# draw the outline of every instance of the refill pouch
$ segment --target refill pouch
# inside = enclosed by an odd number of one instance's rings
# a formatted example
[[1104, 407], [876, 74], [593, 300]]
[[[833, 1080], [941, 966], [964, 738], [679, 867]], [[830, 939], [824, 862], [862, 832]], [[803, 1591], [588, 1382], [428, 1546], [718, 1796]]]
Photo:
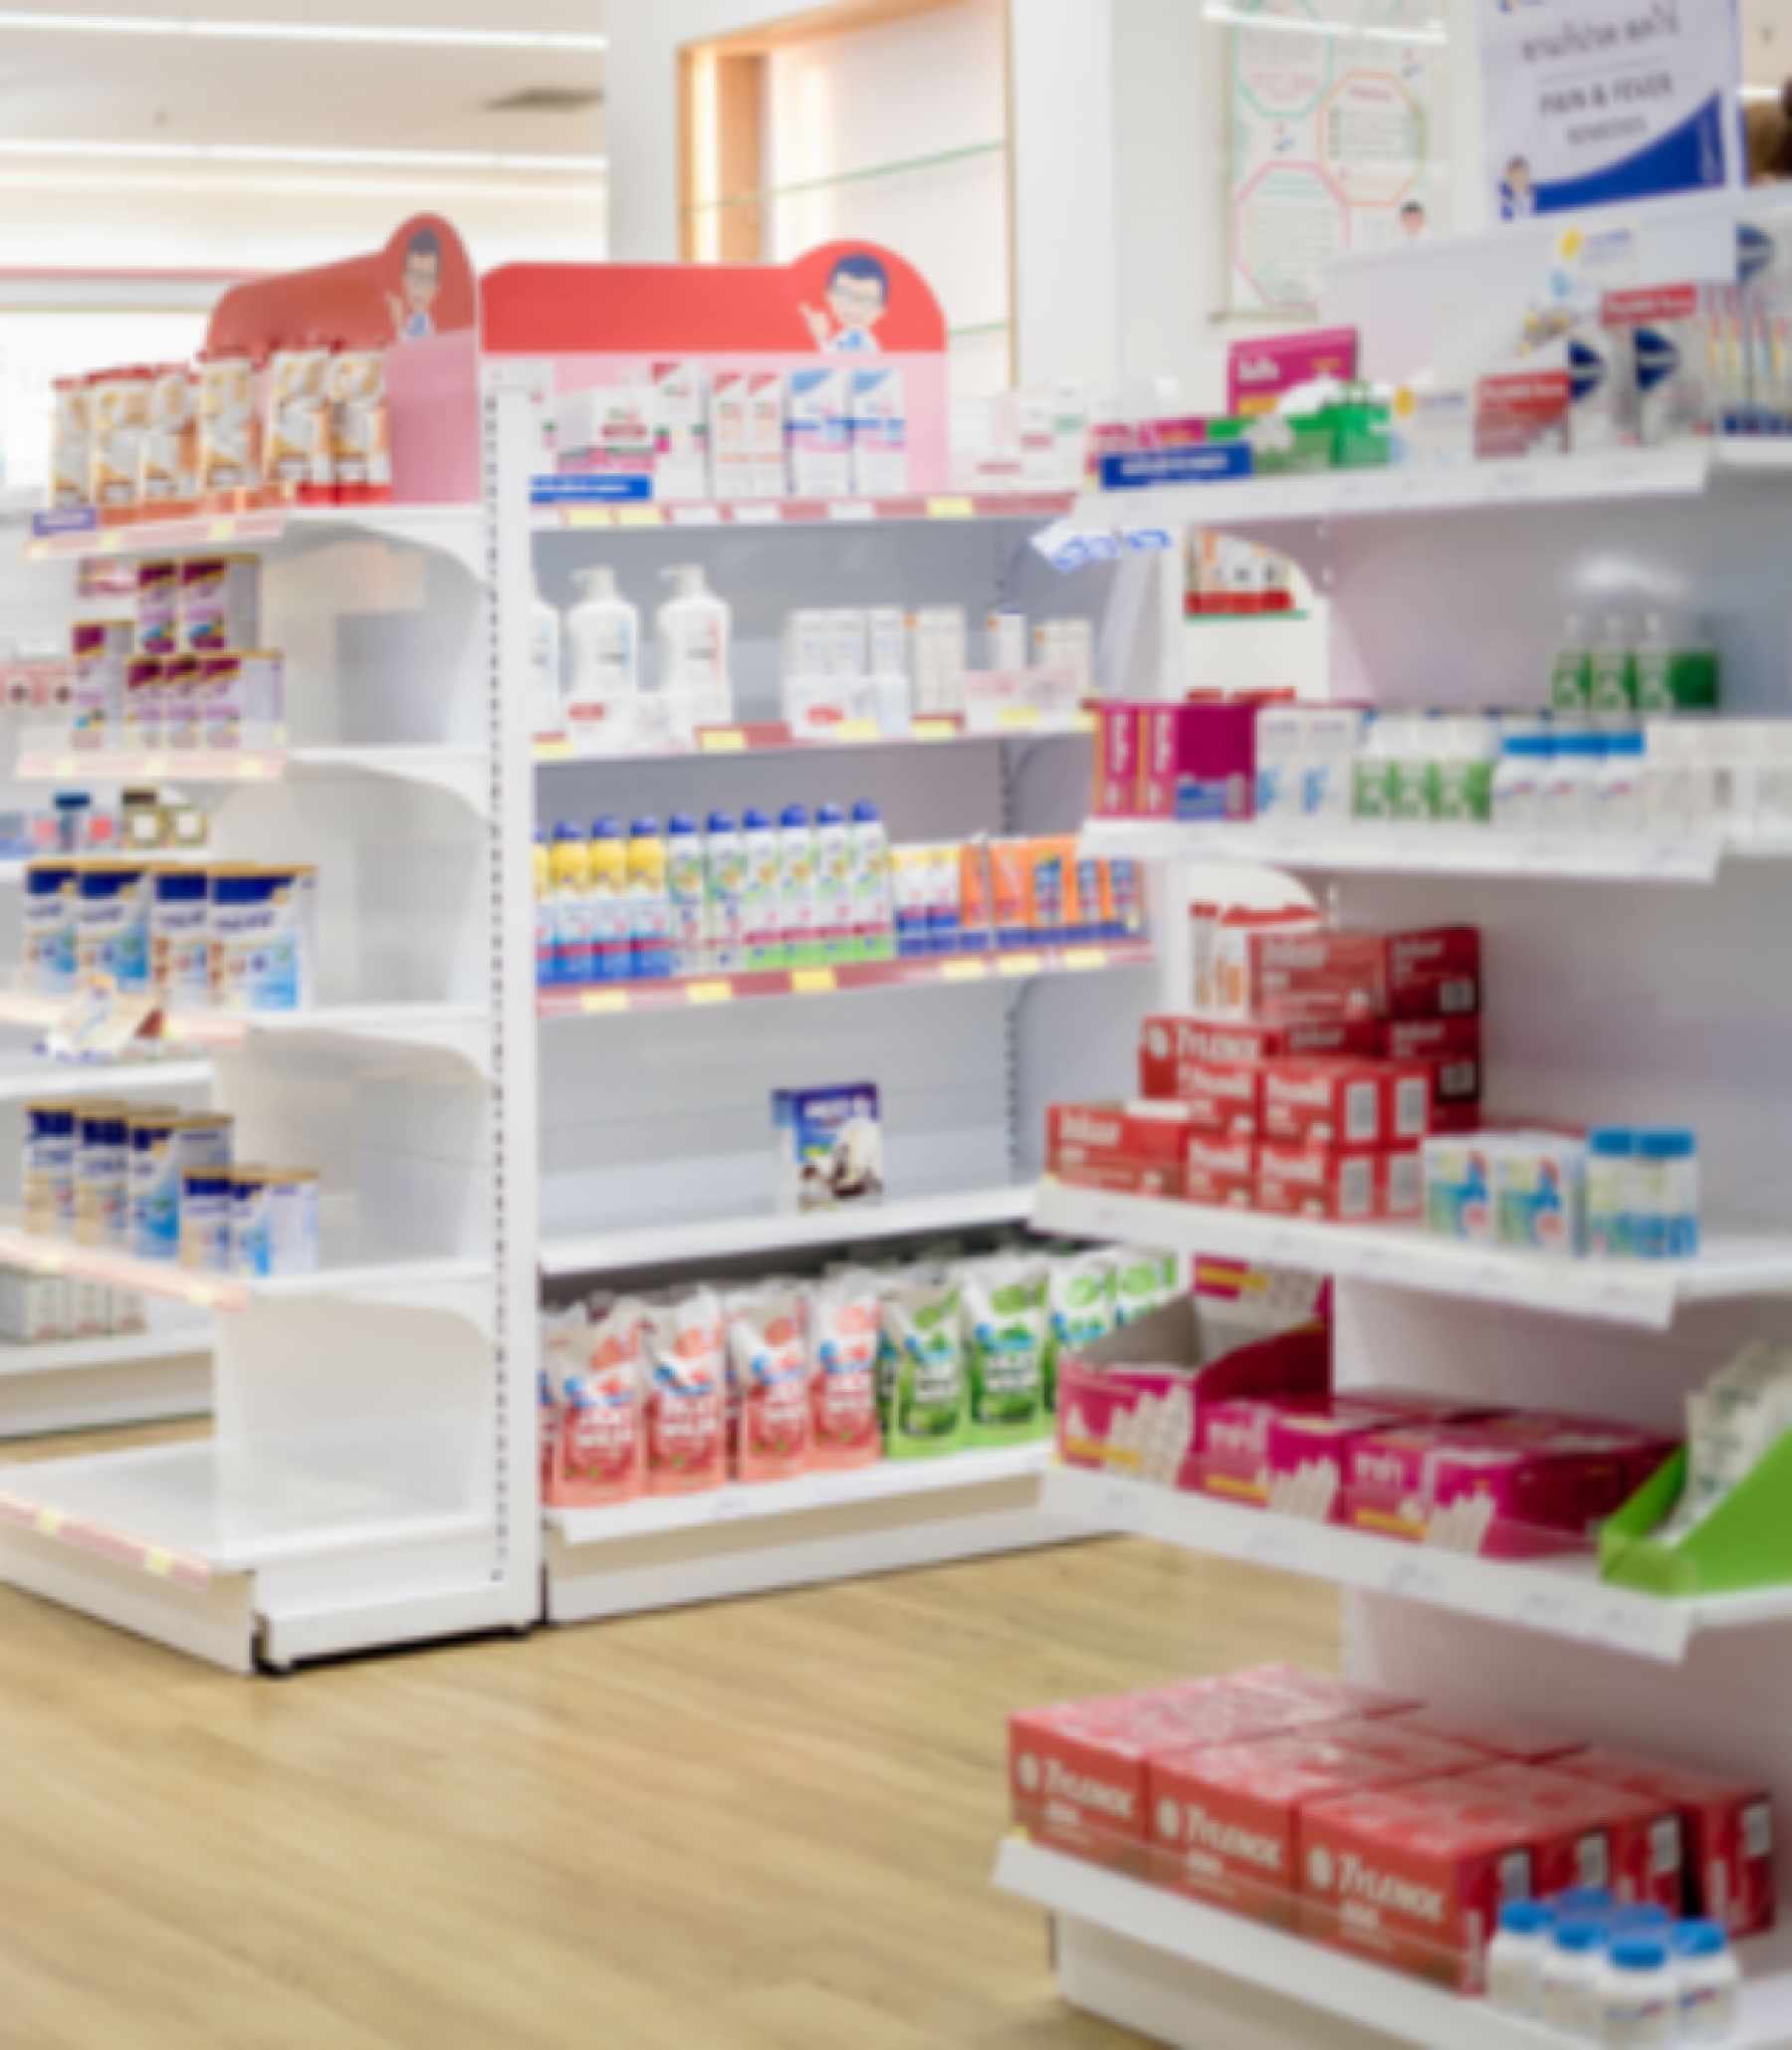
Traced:
[[737, 1477], [746, 1483], [791, 1479], [809, 1467], [809, 1406], [804, 1304], [801, 1290], [761, 1290], [736, 1299], [728, 1321], [729, 1373], [739, 1397]]
[[877, 1365], [883, 1319], [878, 1277], [860, 1270], [831, 1275], [813, 1294], [809, 1346], [809, 1392], [811, 1416], [811, 1466], [818, 1471], [845, 1471], [878, 1463], [883, 1452], [877, 1391]]
[[1123, 1329], [1142, 1320], [1173, 1299], [1178, 1294], [1179, 1274], [1176, 1254], [1132, 1248], [1115, 1248], [1108, 1253], [1113, 1267], [1115, 1288], [1115, 1328]]
[[538, 1383], [540, 1481], [544, 1502], [554, 1502], [560, 1423], [560, 1389], [572, 1370], [573, 1351], [583, 1336], [586, 1320], [582, 1306], [576, 1305], [562, 1312], [545, 1313], [540, 1320], [541, 1360]]
[[547, 1500], [556, 1506], [588, 1507], [636, 1499], [645, 1491], [645, 1437], [641, 1407], [650, 1312], [644, 1304], [624, 1299], [616, 1302], [591, 1325], [561, 1338], [553, 1353], [557, 1372], [555, 1391], [559, 1417], [558, 1452]]
[[955, 1281], [907, 1281], [894, 1287], [885, 1301], [885, 1327], [892, 1349], [890, 1404], [886, 1432], [888, 1457], [900, 1460], [940, 1457], [960, 1451], [966, 1443], [968, 1402], [960, 1328], [960, 1291]]
[[656, 1311], [650, 1331], [647, 1454], [648, 1493], [658, 1496], [689, 1494], [721, 1487], [726, 1478], [725, 1346], [722, 1304], [711, 1290], [699, 1289]]
[[1060, 1256], [1048, 1261], [1046, 1273], [1046, 1330], [1042, 1384], [1043, 1407], [1047, 1415], [1055, 1414], [1058, 1360], [1066, 1352], [1083, 1349], [1110, 1335], [1115, 1327], [1116, 1270], [1113, 1256], [1104, 1251]]
[[1005, 1447], [1036, 1440], [1044, 1429], [1043, 1368], [1046, 1333], [1046, 1281], [1043, 1261], [1001, 1257], [967, 1269], [961, 1284], [961, 1326], [970, 1399], [969, 1444], [981, 1448]]

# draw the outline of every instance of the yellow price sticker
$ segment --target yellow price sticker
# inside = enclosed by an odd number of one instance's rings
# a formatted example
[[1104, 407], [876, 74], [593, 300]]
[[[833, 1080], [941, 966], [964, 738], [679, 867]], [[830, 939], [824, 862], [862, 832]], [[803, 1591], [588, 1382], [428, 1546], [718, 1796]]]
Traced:
[[168, 774], [168, 765], [164, 759], [157, 757], [150, 757], [145, 760], [143, 773], [146, 778], [157, 781]]
[[841, 742], [857, 742], [874, 741], [880, 738], [880, 729], [875, 721], [845, 721], [833, 730], [832, 739]]
[[270, 762], [256, 757], [249, 757], [241, 760], [237, 766], [237, 774], [240, 780], [255, 780], [273, 773], [274, 765]]
[[575, 757], [571, 743], [564, 739], [537, 740], [534, 751], [536, 762], [552, 763], [570, 761]]
[[48, 543], [39, 542], [28, 546], [25, 557], [28, 562], [42, 562], [50, 559], [54, 552]]
[[60, 1533], [64, 1524], [64, 1518], [61, 1513], [51, 1509], [45, 1509], [40, 1511], [36, 1520], [36, 1528], [43, 1534], [54, 1537]]
[[811, 969], [792, 972], [791, 987], [795, 994], [807, 996], [825, 994], [838, 990], [837, 976], [829, 969]]
[[58, 778], [72, 776], [77, 773], [77, 763], [73, 758], [65, 757], [56, 760], [53, 766], [53, 772]]
[[608, 528], [613, 524], [610, 509], [595, 507], [570, 507], [563, 510], [563, 523], [569, 529], [587, 529]]
[[217, 1299], [215, 1291], [209, 1287], [197, 1286], [185, 1290], [185, 1299], [193, 1306], [205, 1309], [215, 1306]]
[[98, 545], [99, 552], [105, 554], [114, 554], [122, 552], [125, 538], [122, 533], [112, 532], [101, 536]]
[[225, 543], [235, 538], [236, 526], [234, 519], [217, 519], [210, 523], [208, 529], [208, 540], [212, 543]]
[[952, 740], [958, 738], [958, 729], [950, 720], [918, 719], [912, 723], [911, 732], [913, 740], [931, 742]]
[[1073, 972], [1104, 970], [1108, 964], [1108, 955], [1104, 950], [1096, 949], [1068, 950], [1064, 957], [1065, 968]]
[[158, 1577], [169, 1577], [172, 1573], [175, 1563], [173, 1554], [164, 1548], [152, 1547], [145, 1551], [142, 1564], [149, 1573]]
[[1080, 711], [1072, 715], [1069, 729], [1075, 734], [1092, 734], [1095, 730], [1096, 722], [1094, 714], [1084, 711]]
[[610, 1015], [625, 1012], [630, 1008], [630, 998], [624, 992], [587, 993], [580, 1000], [580, 1009], [588, 1015]]
[[941, 970], [942, 980], [949, 982], [973, 982], [987, 979], [987, 969], [984, 963], [976, 961], [960, 961], [943, 963]]
[[1010, 731], [1023, 731], [1035, 729], [1039, 723], [1039, 713], [1036, 708], [1028, 706], [1009, 706], [1000, 708], [998, 714], [998, 724], [1001, 729]]
[[688, 985], [686, 995], [688, 1004], [693, 1006], [723, 1004], [732, 1001], [735, 993], [731, 982], [721, 981]]
[[747, 748], [747, 735], [738, 729], [723, 729], [703, 732], [701, 736], [702, 751], [706, 753], [728, 753], [745, 752]]
[[624, 506], [616, 510], [615, 518], [617, 526], [634, 528], [659, 527], [665, 523], [661, 509], [655, 506]]
[[928, 502], [928, 518], [942, 520], [961, 520], [975, 517], [975, 505], [970, 497], [931, 498]]
[[1043, 964], [1040, 956], [1033, 954], [1017, 954], [1004, 957], [1000, 963], [1000, 972], [1004, 977], [1020, 978], [1035, 975], [1041, 972]]
[[38, 1270], [46, 1273], [55, 1274], [63, 1272], [66, 1263], [60, 1256], [45, 1254], [36, 1259], [35, 1264]]

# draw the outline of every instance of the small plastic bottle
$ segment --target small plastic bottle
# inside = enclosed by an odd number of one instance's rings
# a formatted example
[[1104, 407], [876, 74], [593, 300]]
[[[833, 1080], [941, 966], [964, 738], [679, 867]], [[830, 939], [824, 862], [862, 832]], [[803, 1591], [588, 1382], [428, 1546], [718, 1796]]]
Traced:
[[815, 944], [821, 959], [830, 964], [846, 964], [857, 958], [853, 930], [852, 865], [852, 838], [842, 806], [825, 803], [816, 810], [814, 840], [815, 905]]
[[1699, 1244], [1699, 1200], [1695, 1134], [1686, 1130], [1638, 1131], [1632, 1173], [1632, 1215], [1635, 1257], [1655, 1260], [1696, 1257]]
[[1586, 712], [1592, 708], [1592, 651], [1585, 619], [1571, 615], [1566, 621], [1562, 638], [1552, 660], [1550, 684], [1550, 704], [1553, 709], [1566, 712]]
[[653, 981], [668, 979], [672, 973], [671, 923], [666, 881], [666, 854], [657, 819], [649, 815], [636, 820], [631, 829], [627, 860], [628, 894], [631, 933], [630, 980]]
[[1594, 827], [1600, 833], [1641, 833], [1647, 823], [1645, 750], [1644, 736], [1637, 731], [1609, 735], [1606, 740], [1595, 787]]
[[1632, 632], [1621, 616], [1613, 615], [1607, 619], [1602, 637], [1591, 656], [1592, 711], [1610, 713], [1635, 712], [1638, 703], [1637, 658]]
[[1490, 2005], [1499, 2012], [1527, 2019], [1536, 2019], [1541, 2011], [1541, 1977], [1543, 1961], [1550, 1947], [1556, 1918], [1549, 1907], [1536, 1902], [1516, 1902], [1501, 1909], [1498, 1928], [1487, 1954], [1487, 1995]]
[[782, 812], [779, 833], [780, 924], [790, 967], [814, 966], [820, 958], [816, 934], [815, 841], [806, 806], [790, 805]]
[[561, 681], [561, 621], [559, 612], [543, 598], [538, 581], [533, 594], [531, 609], [531, 653], [534, 700], [534, 727], [537, 734], [559, 735], [564, 723]]
[[671, 936], [672, 973], [676, 978], [700, 975], [710, 967], [704, 848], [694, 816], [676, 813], [669, 819], [666, 843], [666, 874]]
[[705, 851], [705, 879], [711, 965], [720, 972], [738, 972], [746, 967], [746, 913], [747, 857], [746, 842], [732, 814], [716, 810], [709, 815]]
[[1631, 1258], [1634, 1253], [1631, 1216], [1631, 1178], [1636, 1135], [1626, 1128], [1600, 1128], [1588, 1132], [1586, 1197], [1588, 1256], [1605, 1260]]
[[1680, 1924], [1673, 1936], [1673, 1949], [1679, 1982], [1680, 2040], [1684, 2043], [1722, 2043], [1733, 2035], [1740, 1974], [1724, 1930], [1713, 1922], [1695, 1921]]
[[588, 854], [593, 969], [596, 982], [613, 984], [631, 981], [633, 938], [624, 829], [620, 819], [606, 815], [593, 822]]
[[867, 963], [894, 959], [895, 951], [889, 849], [877, 804], [860, 800], [853, 807], [851, 828], [853, 925], [856, 958]]
[[789, 958], [783, 920], [780, 837], [769, 813], [751, 807], [743, 815], [743, 839], [745, 862], [744, 942], [747, 969], [754, 971], [776, 970], [788, 965]]
[[1598, 2042], [1604, 2050], [1655, 2050], [1655, 2046], [1673, 2046], [1680, 2038], [1680, 1980], [1671, 1962], [1669, 1944], [1661, 1935], [1615, 1936], [1598, 1971]]
[[1493, 826], [1500, 830], [1535, 830], [1541, 822], [1543, 782], [1551, 767], [1552, 741], [1542, 736], [1518, 734], [1504, 739], [1502, 756], [1494, 775], [1491, 801]]
[[1543, 785], [1538, 821], [1545, 832], [1576, 833], [1593, 831], [1597, 821], [1597, 796], [1603, 770], [1605, 748], [1603, 740], [1592, 734], [1570, 734], [1558, 737]]
[[1599, 1988], [1607, 1935], [1602, 1921], [1579, 1919], [1558, 1922], [1548, 1950], [1543, 1959], [1540, 1976], [1540, 2014], [1545, 2027], [1572, 2041], [1597, 2042], [1600, 2002]]

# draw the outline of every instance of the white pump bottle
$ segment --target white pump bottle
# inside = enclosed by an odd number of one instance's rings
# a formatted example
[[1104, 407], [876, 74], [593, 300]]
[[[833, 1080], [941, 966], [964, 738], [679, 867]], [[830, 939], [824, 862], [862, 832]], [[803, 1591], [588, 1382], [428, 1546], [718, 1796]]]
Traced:
[[735, 719], [730, 667], [731, 612], [727, 603], [709, 590], [701, 568], [679, 567], [663, 570], [673, 592], [659, 610], [660, 688], [678, 717], [692, 726], [727, 725]]
[[602, 566], [575, 573], [586, 595], [565, 617], [568, 650], [567, 709], [569, 722], [576, 726], [582, 710], [586, 717], [612, 715], [630, 705], [638, 690], [639, 617], [637, 609], [618, 593], [612, 569]]

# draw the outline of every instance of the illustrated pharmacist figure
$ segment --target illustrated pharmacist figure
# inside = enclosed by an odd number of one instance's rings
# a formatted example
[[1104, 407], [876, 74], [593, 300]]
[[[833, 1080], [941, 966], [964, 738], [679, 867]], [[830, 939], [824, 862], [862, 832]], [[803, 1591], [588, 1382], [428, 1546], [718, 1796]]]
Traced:
[[432, 228], [420, 228], [406, 247], [401, 274], [402, 294], [387, 294], [397, 340], [425, 339], [436, 334], [431, 310], [441, 287], [442, 255], [440, 240]]
[[1499, 188], [1501, 219], [1509, 220], [1529, 218], [1536, 213], [1536, 195], [1531, 169], [1527, 159], [1517, 156], [1509, 162]]
[[826, 311], [804, 305], [800, 310], [819, 349], [837, 353], [880, 352], [880, 345], [872, 331], [888, 311], [890, 282], [884, 263], [869, 255], [854, 255], [841, 258], [835, 266], [826, 291]]

